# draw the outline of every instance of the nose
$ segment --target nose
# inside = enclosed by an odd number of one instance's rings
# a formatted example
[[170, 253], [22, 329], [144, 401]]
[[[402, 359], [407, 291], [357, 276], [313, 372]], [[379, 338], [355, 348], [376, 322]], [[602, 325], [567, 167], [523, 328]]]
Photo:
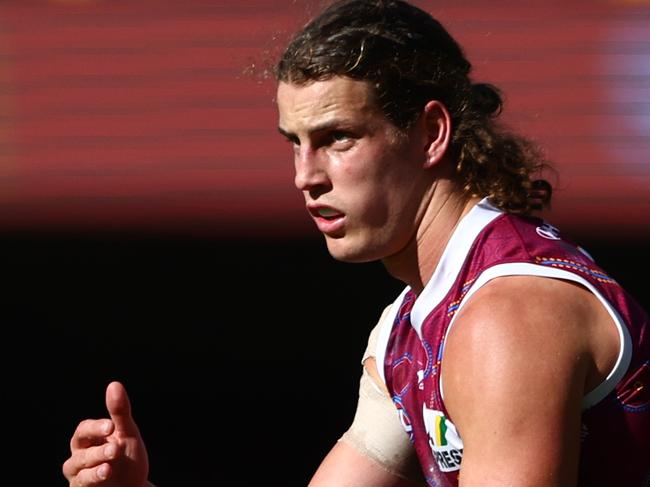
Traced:
[[294, 183], [297, 188], [302, 191], [312, 191], [317, 188], [321, 188], [328, 187], [330, 184], [326, 169], [326, 162], [318, 152], [307, 146], [301, 146], [296, 148], [294, 156], [295, 174]]

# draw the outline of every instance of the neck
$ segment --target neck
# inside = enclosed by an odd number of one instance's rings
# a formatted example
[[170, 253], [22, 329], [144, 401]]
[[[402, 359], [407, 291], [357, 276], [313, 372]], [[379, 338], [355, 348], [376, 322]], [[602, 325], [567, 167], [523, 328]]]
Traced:
[[462, 192], [452, 188], [448, 191], [439, 191], [443, 188], [437, 188], [423, 212], [414, 237], [405, 248], [398, 253], [384, 259], [383, 263], [390, 274], [408, 285], [418, 296], [433, 274], [439, 263], [445, 248], [450, 238], [460, 221], [474, 206], [482, 198], [465, 196]]

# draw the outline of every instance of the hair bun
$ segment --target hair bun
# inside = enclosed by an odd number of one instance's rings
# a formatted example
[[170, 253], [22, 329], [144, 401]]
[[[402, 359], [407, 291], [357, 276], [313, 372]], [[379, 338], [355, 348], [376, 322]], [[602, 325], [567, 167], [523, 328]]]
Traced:
[[490, 116], [496, 116], [502, 111], [502, 99], [497, 88], [492, 85], [484, 83], [475, 83], [471, 85], [473, 106], [481, 112]]

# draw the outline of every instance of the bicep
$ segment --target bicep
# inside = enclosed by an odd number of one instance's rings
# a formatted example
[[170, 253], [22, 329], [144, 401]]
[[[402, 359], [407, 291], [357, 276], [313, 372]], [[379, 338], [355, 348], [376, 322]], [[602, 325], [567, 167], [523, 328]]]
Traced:
[[485, 485], [556, 486], [575, 485], [578, 461], [581, 406], [588, 360], [584, 341], [573, 321], [581, 320], [568, 306], [551, 307], [544, 299], [532, 298], [523, 305], [521, 299], [512, 299], [512, 290], [506, 286], [495, 293], [489, 289], [481, 295], [476, 294], [473, 303], [458, 316], [444, 352], [442, 370], [446, 406], [463, 440], [464, 448], [460, 479], [463, 486]]

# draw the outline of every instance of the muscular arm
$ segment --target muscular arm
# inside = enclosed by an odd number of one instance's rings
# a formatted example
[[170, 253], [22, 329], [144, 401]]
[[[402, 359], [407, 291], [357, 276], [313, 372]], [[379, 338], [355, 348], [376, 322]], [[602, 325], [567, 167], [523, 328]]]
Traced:
[[419, 467], [412, 447], [400, 423], [391, 399], [377, 372], [374, 356], [364, 361], [365, 370], [361, 380], [359, 402], [353, 425], [336, 444], [323, 461], [311, 481], [308, 487], [415, 487], [425, 485], [420, 480]]
[[583, 288], [563, 281], [520, 276], [495, 279], [475, 294], [459, 314], [448, 338], [442, 361], [443, 387], [447, 409], [463, 440], [464, 448], [460, 477], [461, 487], [516, 485], [522, 487], [575, 486], [577, 478], [581, 406], [582, 396], [597, 384], [611, 367], [616, 357], [617, 338], [608, 316], [596, 298]]

